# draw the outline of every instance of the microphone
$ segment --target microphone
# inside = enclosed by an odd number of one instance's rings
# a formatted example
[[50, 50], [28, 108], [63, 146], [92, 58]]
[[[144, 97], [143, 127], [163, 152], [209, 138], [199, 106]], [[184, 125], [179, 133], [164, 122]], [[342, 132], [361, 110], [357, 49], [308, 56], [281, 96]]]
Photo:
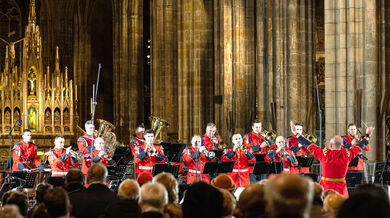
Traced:
[[20, 119], [19, 118], [16, 122], [17, 127], [18, 126], [21, 126], [22, 124], [22, 120]]

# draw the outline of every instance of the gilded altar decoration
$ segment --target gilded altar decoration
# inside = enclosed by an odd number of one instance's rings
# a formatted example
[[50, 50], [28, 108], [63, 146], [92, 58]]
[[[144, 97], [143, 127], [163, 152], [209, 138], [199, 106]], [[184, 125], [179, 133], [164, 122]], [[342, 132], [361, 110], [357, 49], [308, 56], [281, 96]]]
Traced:
[[[35, 7], [35, 0], [30, 0], [28, 23], [25, 30], [25, 35], [20, 39], [14, 41], [6, 39], [0, 38], [0, 43], [6, 44], [5, 60], [1, 60], [5, 65], [0, 77], [0, 135], [5, 136], [18, 118], [22, 120], [22, 127], [15, 128], [14, 134], [19, 135], [23, 129], [30, 129], [33, 133], [34, 140], [41, 146], [52, 146], [42, 139], [58, 134], [62, 134], [69, 137], [74, 135], [74, 97], [73, 81], [68, 78], [68, 68], [60, 69], [59, 47], [56, 47], [54, 66], [51, 71], [49, 66], [44, 67], [41, 57], [42, 47], [40, 29], [36, 22]], [[22, 49], [22, 53], [20, 61], [15, 61], [15, 52], [19, 54], [18, 48]], [[21, 46], [15, 47], [16, 43]], [[20, 66], [15, 64], [20, 62]]]

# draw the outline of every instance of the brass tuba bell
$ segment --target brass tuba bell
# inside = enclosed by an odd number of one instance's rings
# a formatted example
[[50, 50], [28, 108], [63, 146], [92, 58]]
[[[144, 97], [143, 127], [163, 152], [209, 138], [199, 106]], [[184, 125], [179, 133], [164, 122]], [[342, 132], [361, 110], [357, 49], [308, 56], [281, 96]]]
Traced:
[[157, 139], [157, 137], [159, 134], [162, 128], [167, 127], [169, 127], [169, 123], [165, 120], [155, 116], [152, 115], [148, 117], [151, 122], [151, 128], [154, 133], [154, 138]]
[[107, 121], [102, 119], [98, 119], [97, 121], [99, 122], [99, 128], [97, 132], [97, 137], [100, 137], [104, 139], [105, 148], [105, 152], [110, 154], [107, 159], [112, 159], [112, 156], [110, 155], [113, 155], [115, 151], [118, 146], [123, 146], [123, 144], [117, 141], [115, 133], [111, 131], [115, 130], [115, 126], [111, 123]]

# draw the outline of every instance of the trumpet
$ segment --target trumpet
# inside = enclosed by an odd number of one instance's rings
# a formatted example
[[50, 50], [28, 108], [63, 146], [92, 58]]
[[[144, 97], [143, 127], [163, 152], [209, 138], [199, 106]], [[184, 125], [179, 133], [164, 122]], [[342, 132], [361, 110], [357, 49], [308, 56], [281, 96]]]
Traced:
[[71, 145], [70, 147], [64, 148], [66, 149], [68, 154], [72, 157], [78, 159], [82, 159], [83, 157], [83, 153], [81, 152], [76, 151], [72, 150], [72, 149]]
[[111, 154], [110, 154], [103, 150], [100, 151], [103, 152], [104, 152], [102, 156], [101, 154], [101, 158], [105, 159], [109, 161], [113, 160], [112, 159], [112, 158]]

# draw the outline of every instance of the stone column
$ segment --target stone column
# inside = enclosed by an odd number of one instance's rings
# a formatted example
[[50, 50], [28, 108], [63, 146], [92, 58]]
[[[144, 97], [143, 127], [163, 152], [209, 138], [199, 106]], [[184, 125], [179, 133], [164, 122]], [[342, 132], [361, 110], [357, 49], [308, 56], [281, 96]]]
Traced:
[[78, 114], [80, 115], [80, 119], [81, 123], [79, 125], [83, 128], [85, 121], [90, 119], [91, 104], [90, 100], [92, 96], [92, 85], [96, 80], [96, 76], [92, 77], [91, 72], [91, 45], [89, 28], [89, 24], [91, 20], [91, 15], [94, 2], [93, 0], [89, 0], [85, 1], [78, 1], [75, 6], [74, 21], [74, 32], [73, 55], [73, 63], [74, 81], [78, 88]]
[[178, 95], [178, 108], [179, 131], [178, 138], [188, 143], [193, 134], [201, 134], [207, 122], [213, 121], [213, 87], [212, 82], [214, 77], [213, 72], [213, 41], [212, 34], [213, 8], [212, 1], [194, 0], [181, 0], [177, 2], [178, 6]]
[[177, 29], [178, 5], [175, 0], [152, 0], [151, 3], [151, 72], [151, 97], [152, 103], [151, 114], [166, 120], [170, 123], [169, 128], [165, 128], [161, 133], [167, 141], [170, 139], [166, 135], [167, 132], [172, 138], [177, 138], [178, 130], [178, 49], [178, 34]]
[[144, 108], [143, 99], [144, 78], [143, 71], [143, 0], [120, 0], [122, 1], [113, 0], [113, 52], [114, 86], [114, 123], [117, 127], [116, 133], [124, 140], [128, 140], [135, 131], [136, 125], [143, 121], [143, 114]]
[[389, 8], [388, 2], [372, 0], [366, 1], [359, 0], [349, 1], [345, 0], [339, 1], [334, 0], [325, 2], [325, 95], [326, 135], [328, 140], [336, 134], [341, 135], [346, 134], [346, 130], [348, 123], [355, 123], [365, 131], [365, 127], [363, 122], [370, 126], [376, 127], [375, 133], [370, 141], [371, 147], [371, 151], [367, 153], [367, 157], [374, 161], [384, 159], [384, 118], [389, 109], [389, 102], [388, 91], [383, 81], [389, 81], [389, 74], [385, 72], [384, 63], [388, 62], [389, 57], [387, 53], [388, 44], [385, 43], [388, 26], [384, 11]]

